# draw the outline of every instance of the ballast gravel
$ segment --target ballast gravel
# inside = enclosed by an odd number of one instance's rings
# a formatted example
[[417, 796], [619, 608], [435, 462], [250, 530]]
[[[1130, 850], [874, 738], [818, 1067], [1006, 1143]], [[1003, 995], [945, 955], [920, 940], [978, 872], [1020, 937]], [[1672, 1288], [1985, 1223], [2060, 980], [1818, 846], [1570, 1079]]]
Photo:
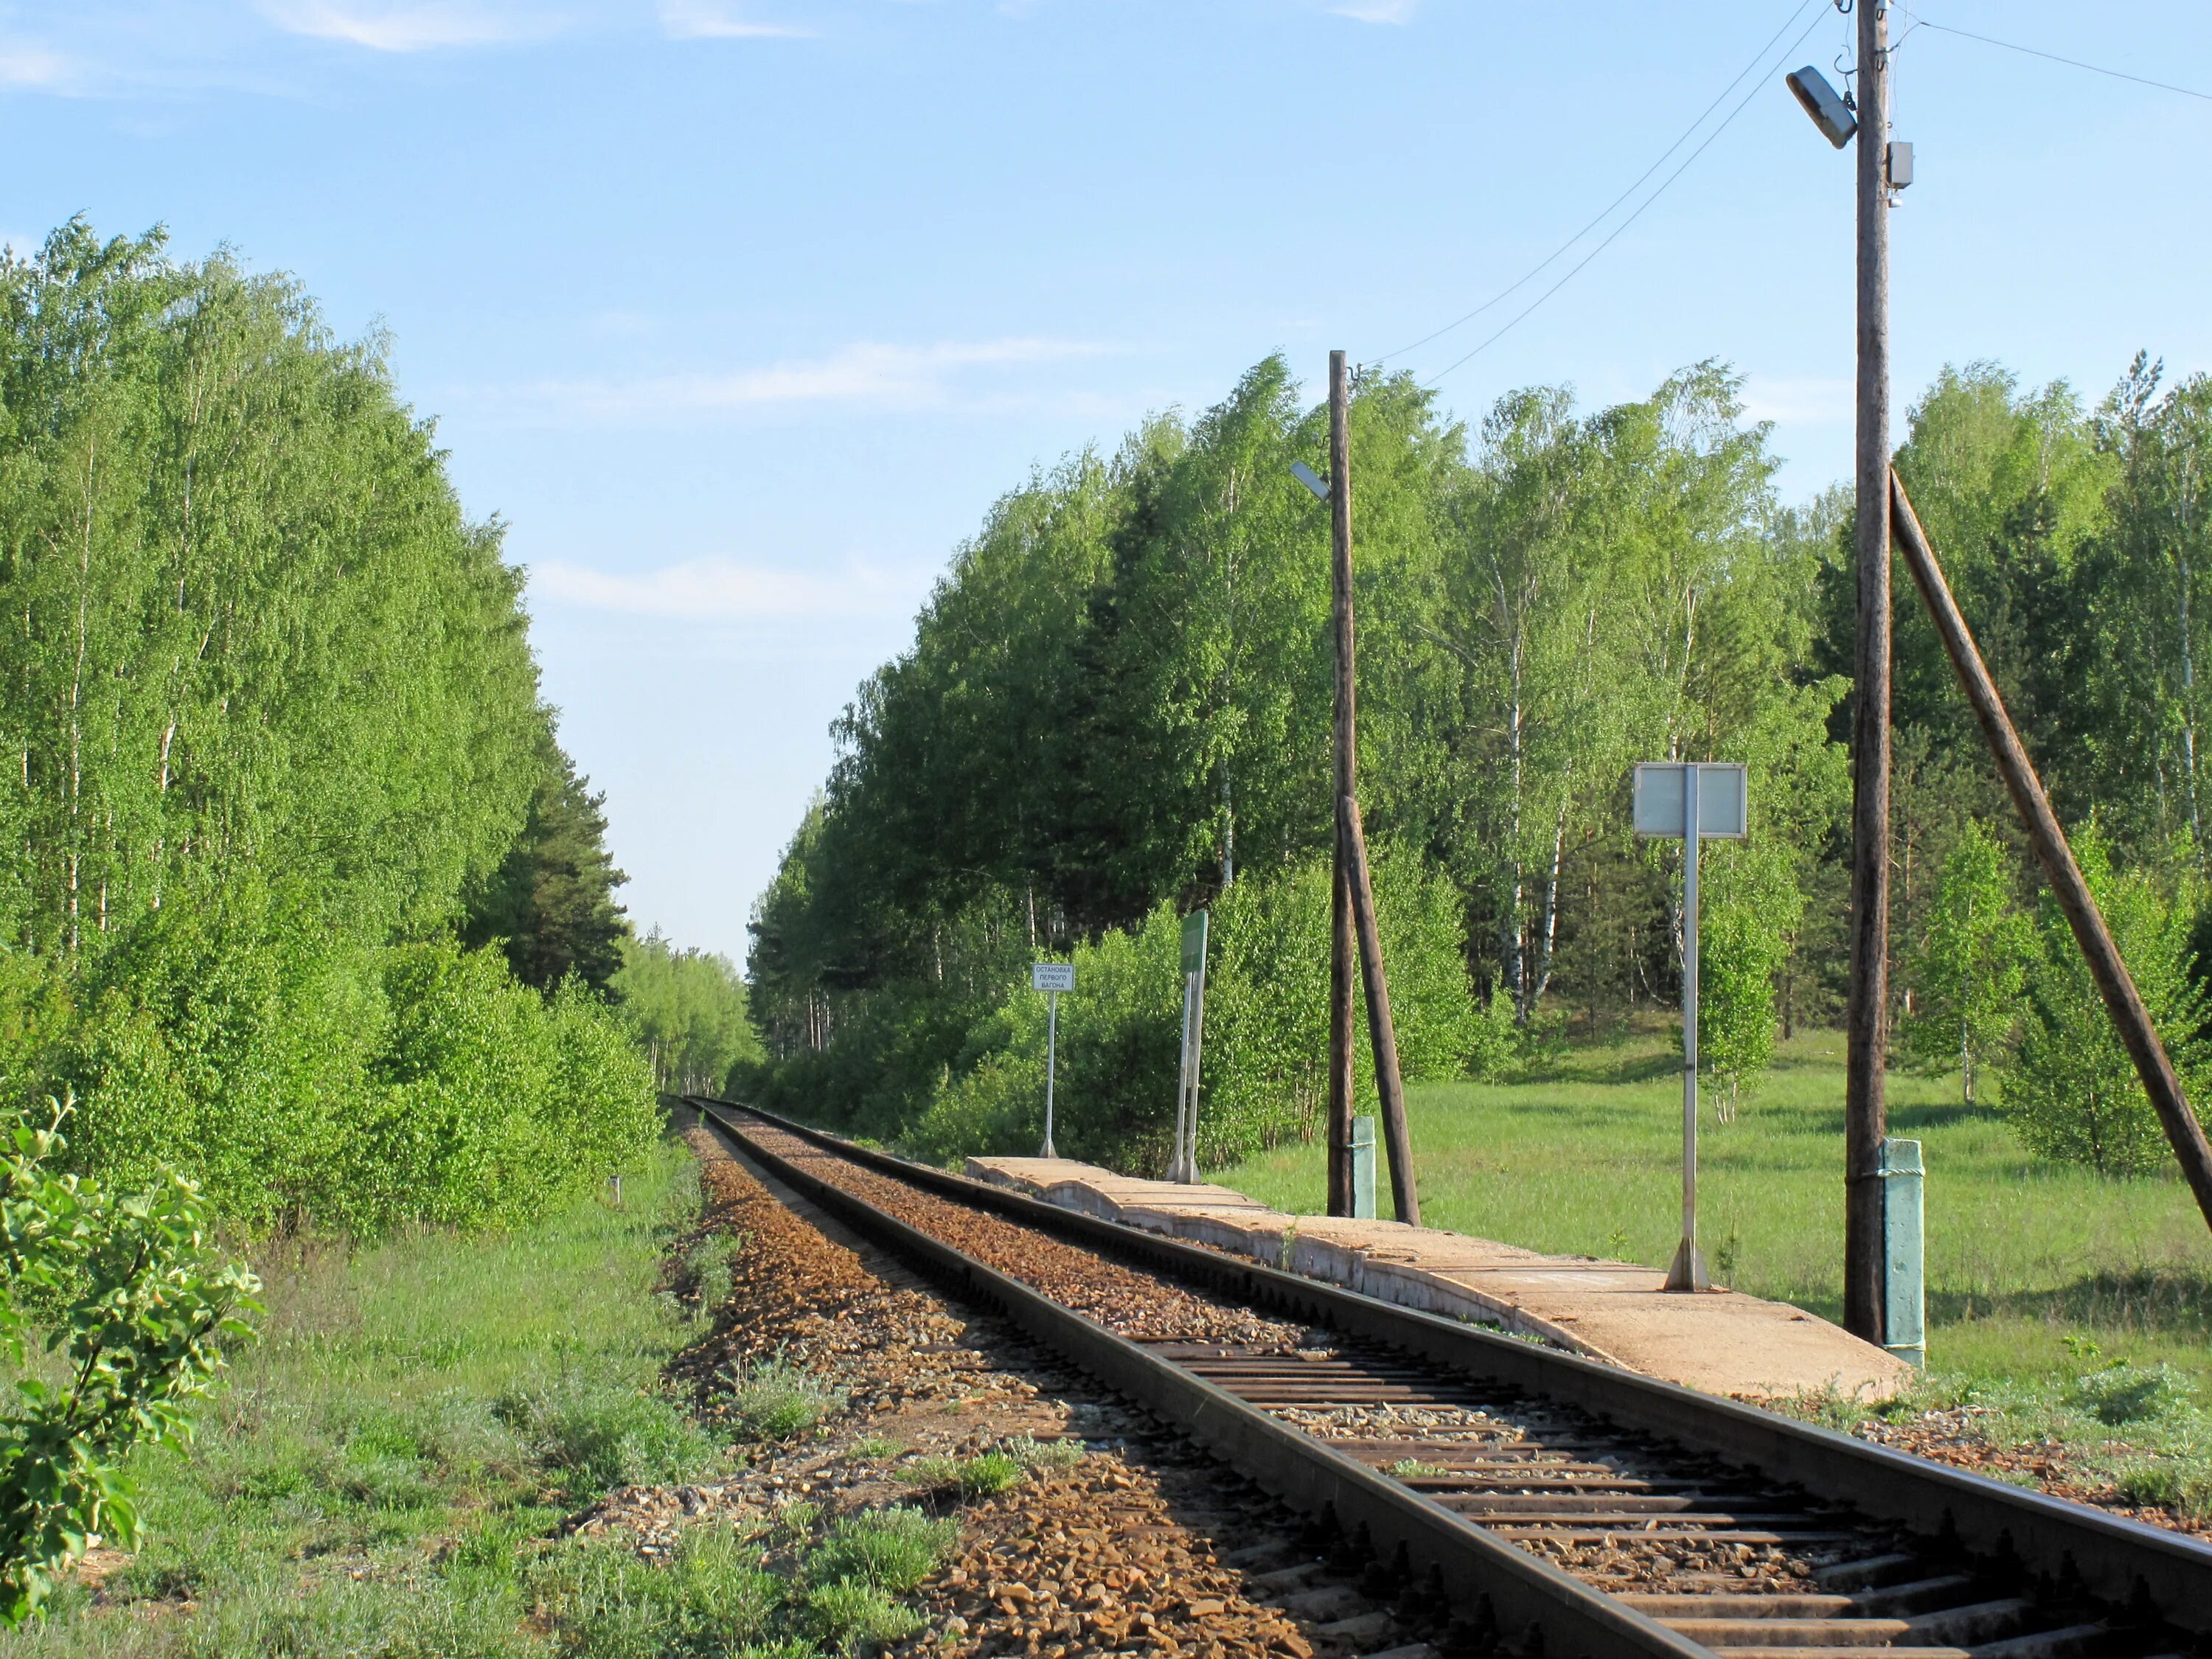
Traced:
[[[957, 1553], [915, 1591], [925, 1629], [882, 1651], [902, 1659], [973, 1659], [1006, 1654], [1050, 1659], [1114, 1651], [1205, 1659], [1437, 1659], [1426, 1604], [1364, 1593], [1354, 1569], [1321, 1559], [1291, 1513], [1140, 1413], [1080, 1398], [1087, 1384], [1000, 1321], [958, 1310], [893, 1262], [847, 1247], [785, 1203], [703, 1132], [694, 1132], [706, 1202], [705, 1234], [735, 1238], [729, 1296], [713, 1311], [708, 1333], [671, 1368], [708, 1422], [727, 1422], [728, 1380], [764, 1360], [804, 1370], [845, 1396], [848, 1407], [808, 1437], [750, 1449], [744, 1469], [723, 1481], [684, 1488], [624, 1488], [572, 1522], [574, 1531], [627, 1537], [646, 1555], [666, 1554], [688, 1525], [733, 1525], [764, 1532], [764, 1565], [793, 1559], [790, 1534], [801, 1527], [817, 1537], [841, 1516], [891, 1504], [915, 1504], [958, 1520]], [[1058, 1442], [1081, 1448], [998, 1495], [970, 1500], [915, 1485], [915, 1468], [924, 1455], [957, 1460], [1014, 1444]]]

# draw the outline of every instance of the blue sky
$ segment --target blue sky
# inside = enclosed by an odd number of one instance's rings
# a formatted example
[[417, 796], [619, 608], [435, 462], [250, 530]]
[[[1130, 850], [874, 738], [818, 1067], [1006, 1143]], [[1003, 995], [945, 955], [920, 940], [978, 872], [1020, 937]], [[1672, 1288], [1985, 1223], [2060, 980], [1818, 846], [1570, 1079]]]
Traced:
[[[1750, 63], [1760, 64], [1650, 184], [1742, 107], [1647, 211], [1540, 310], [1440, 383], [1449, 404], [1471, 416], [1512, 386], [1565, 380], [1593, 404], [1645, 394], [1670, 369], [1711, 355], [1735, 363], [1802, 495], [1849, 468], [1850, 161], [1822, 143], [1778, 83], [1784, 64], [1834, 64], [1850, 26], [1822, 1], [1726, 0], [1703, 7], [1412, 0], [70, 0], [0, 6], [0, 121], [9, 160], [0, 234], [21, 246], [77, 211], [109, 233], [165, 222], [186, 257], [228, 242], [252, 266], [297, 272], [343, 336], [388, 329], [403, 392], [438, 426], [470, 511], [508, 523], [510, 556], [530, 567], [538, 643], [568, 746], [602, 788], [636, 921], [741, 957], [747, 910], [831, 758], [828, 726], [866, 672], [899, 647], [949, 550], [1028, 470], [1167, 407], [1202, 408], [1274, 349], [1318, 384], [1331, 346], [1434, 374], [1577, 260], [1587, 241], [1497, 311], [1405, 356], [1389, 356], [1517, 279], [1636, 179]], [[1899, 49], [1896, 136], [1916, 143], [1918, 177], [1893, 221], [1899, 410], [1943, 362], [1987, 357], [2100, 395], [2141, 346], [2180, 373], [2211, 368], [2212, 105], [1968, 41], [1938, 24], [2212, 91], [2212, 9], [2173, 2], [2091, 10], [2049, 0], [1930, 0]]]

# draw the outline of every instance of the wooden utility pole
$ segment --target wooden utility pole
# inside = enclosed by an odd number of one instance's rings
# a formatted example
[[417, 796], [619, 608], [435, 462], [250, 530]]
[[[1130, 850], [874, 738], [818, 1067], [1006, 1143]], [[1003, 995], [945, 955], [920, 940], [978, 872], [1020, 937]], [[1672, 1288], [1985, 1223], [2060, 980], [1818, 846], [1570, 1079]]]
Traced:
[[1925, 603], [2049, 881], [2053, 896], [2063, 911], [2208, 1224], [2212, 1224], [2212, 1150], [2132, 980], [2070, 852], [2070, 848], [1899, 481], [1891, 475], [1893, 525], [1898, 545]]
[[1334, 899], [1331, 990], [1329, 1166], [1330, 1213], [1352, 1214], [1351, 1150], [1354, 1025], [1352, 958], [1356, 938], [1397, 1219], [1419, 1225], [1418, 1194], [1381, 944], [1356, 793], [1356, 658], [1353, 619], [1347, 368], [1345, 352], [1330, 353], [1330, 465], [1334, 620], [1336, 653]]
[[1857, 7], [1856, 286], [1856, 626], [1853, 842], [1847, 1032], [1844, 1325], [1851, 1333], [1879, 1346], [1884, 1341], [1886, 1275], [1881, 1151], [1886, 1136], [1891, 666], [1887, 143], [1887, 35], [1885, 0], [1861, 0]]
[[1328, 1213], [1348, 1218], [1353, 1213], [1351, 1142], [1352, 1134], [1354, 1010], [1354, 931], [1344, 803], [1355, 796], [1355, 657], [1352, 595], [1347, 371], [1345, 352], [1332, 351], [1329, 364], [1330, 436], [1328, 496], [1331, 525], [1335, 687], [1334, 748], [1334, 758], [1332, 934], [1328, 1075]]

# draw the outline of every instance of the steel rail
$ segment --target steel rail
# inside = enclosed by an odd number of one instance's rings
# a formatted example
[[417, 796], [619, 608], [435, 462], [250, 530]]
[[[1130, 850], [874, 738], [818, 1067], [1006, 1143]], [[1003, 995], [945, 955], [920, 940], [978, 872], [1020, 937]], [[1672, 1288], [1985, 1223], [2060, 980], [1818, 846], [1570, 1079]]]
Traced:
[[[1382, 1560], [1398, 1556], [1418, 1576], [1435, 1572], [1449, 1600], [1470, 1612], [1487, 1611], [1502, 1632], [1541, 1631], [1543, 1651], [1589, 1656], [1589, 1659], [1717, 1659], [1713, 1650], [1589, 1586], [1542, 1558], [1505, 1543], [1434, 1501], [1245, 1402], [1230, 1392], [894, 1217], [737, 1133], [715, 1101], [685, 1097], [749, 1159], [902, 1256], [924, 1263], [962, 1299], [996, 1308], [1020, 1328], [1112, 1389], [1205, 1444], [1257, 1484], [1300, 1510], [1330, 1517], [1349, 1536], [1362, 1536]], [[800, 1133], [799, 1127], [759, 1114], [779, 1127]], [[836, 1142], [840, 1156], [857, 1150]]]
[[[1212, 1291], [1231, 1300], [1388, 1346], [1582, 1410], [1621, 1429], [1654, 1434], [1987, 1559], [2014, 1563], [2049, 1586], [2071, 1586], [2139, 1620], [2149, 1613], [2196, 1636], [2212, 1635], [2212, 1547], [2193, 1538], [1926, 1460], [1741, 1403], [1046, 1203], [1006, 1188], [911, 1162], [739, 1103], [686, 1096], [704, 1115], [738, 1110], [878, 1173]], [[896, 1248], [919, 1252], [1020, 1317], [1016, 1304], [1036, 1304], [1060, 1328], [1090, 1331], [1100, 1369], [1071, 1352], [1109, 1386], [1126, 1389], [1152, 1374], [1173, 1404], [1153, 1408], [1219, 1446], [1260, 1483], [1310, 1509], [1334, 1501], [1340, 1525], [1368, 1525], [1379, 1544], [1406, 1543], [1419, 1562], [1437, 1559], [1414, 1548], [1406, 1517], [1442, 1507], [1407, 1504], [1403, 1487], [991, 1270], [746, 1141], [746, 1155], [775, 1163], [794, 1183], [866, 1228], [897, 1230]], [[1510, 1612], [1561, 1635], [1575, 1628], [1567, 1610], [1617, 1602], [1533, 1557], [1484, 1536], [1482, 1553], [1461, 1549], [1465, 1563], [1480, 1562], [1502, 1624]], [[1589, 1652], [1705, 1652], [1697, 1645], [1624, 1608], [1590, 1627]], [[1556, 1626], [1542, 1614], [1555, 1604], [1564, 1621]], [[1039, 1338], [1060, 1346], [1060, 1337], [1037, 1328]]]

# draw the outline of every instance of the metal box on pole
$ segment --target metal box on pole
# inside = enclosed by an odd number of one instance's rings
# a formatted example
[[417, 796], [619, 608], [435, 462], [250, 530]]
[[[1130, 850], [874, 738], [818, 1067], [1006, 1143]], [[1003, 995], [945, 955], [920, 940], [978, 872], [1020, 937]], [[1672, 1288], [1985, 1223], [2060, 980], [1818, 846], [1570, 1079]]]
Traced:
[[1353, 1117], [1350, 1146], [1353, 1205], [1352, 1212], [1356, 1218], [1374, 1219], [1376, 1215], [1376, 1158], [1377, 1119], [1372, 1115]]
[[1921, 1369], [1926, 1363], [1924, 1291], [1924, 1169], [1919, 1140], [1887, 1137], [1881, 1144], [1879, 1172], [1881, 1181], [1884, 1255], [1886, 1264], [1884, 1346], [1888, 1352]]

